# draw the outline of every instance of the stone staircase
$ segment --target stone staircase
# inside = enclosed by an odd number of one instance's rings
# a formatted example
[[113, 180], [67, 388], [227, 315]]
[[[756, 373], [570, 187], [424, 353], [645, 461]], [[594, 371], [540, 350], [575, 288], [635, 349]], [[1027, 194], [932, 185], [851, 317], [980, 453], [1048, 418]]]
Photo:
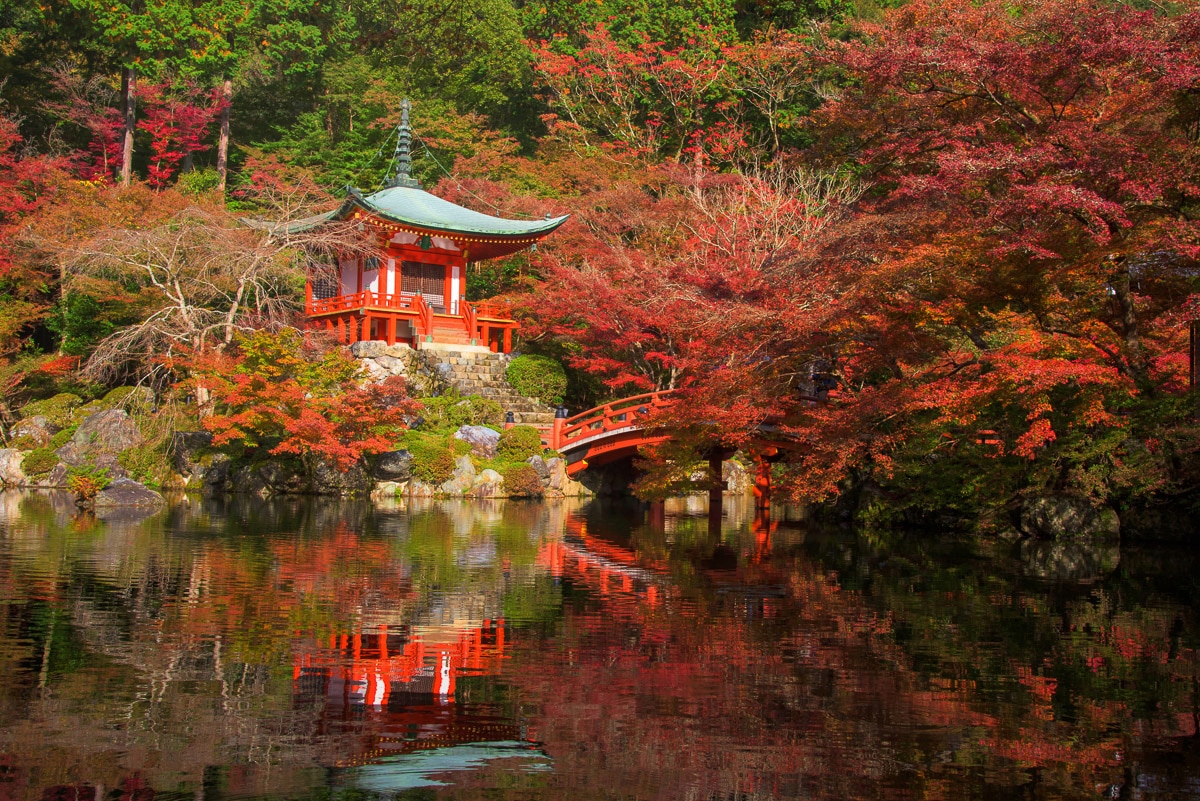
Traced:
[[549, 429], [553, 425], [554, 409], [534, 399], [518, 394], [504, 377], [510, 356], [474, 348], [458, 350], [442, 346], [435, 350], [420, 350], [424, 360], [439, 373], [439, 378], [464, 395], [477, 395], [497, 401], [505, 412], [513, 412], [515, 423]]

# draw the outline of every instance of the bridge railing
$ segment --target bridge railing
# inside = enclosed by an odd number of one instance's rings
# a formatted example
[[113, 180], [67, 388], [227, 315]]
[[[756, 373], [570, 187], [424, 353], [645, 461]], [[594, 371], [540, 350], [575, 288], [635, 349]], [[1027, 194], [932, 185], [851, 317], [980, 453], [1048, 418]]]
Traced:
[[574, 444], [608, 432], [638, 425], [655, 412], [674, 403], [675, 390], [666, 390], [621, 399], [594, 408], [564, 419], [556, 419], [551, 438], [551, 446], [558, 450], [569, 448]]

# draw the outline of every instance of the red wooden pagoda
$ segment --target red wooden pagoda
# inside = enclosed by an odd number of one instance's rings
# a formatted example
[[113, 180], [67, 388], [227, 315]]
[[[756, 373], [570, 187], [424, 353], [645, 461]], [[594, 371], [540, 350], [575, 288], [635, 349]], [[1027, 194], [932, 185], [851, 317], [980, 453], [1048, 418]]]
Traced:
[[510, 352], [515, 323], [506, 307], [486, 302], [468, 302], [465, 298], [467, 264], [509, 255], [535, 244], [565, 222], [568, 216], [533, 221], [511, 220], [475, 212], [423, 191], [419, 182], [411, 176], [409, 102], [403, 102], [396, 151], [396, 170], [383, 190], [367, 195], [352, 188], [342, 207], [308, 224], [331, 219], [357, 219], [379, 235], [380, 251], [377, 256], [341, 259], [335, 278], [309, 278], [306, 287], [307, 328], [329, 331], [346, 345], [365, 340], [382, 340], [391, 344], [406, 343], [416, 348], [437, 344], [485, 346], [495, 351]]

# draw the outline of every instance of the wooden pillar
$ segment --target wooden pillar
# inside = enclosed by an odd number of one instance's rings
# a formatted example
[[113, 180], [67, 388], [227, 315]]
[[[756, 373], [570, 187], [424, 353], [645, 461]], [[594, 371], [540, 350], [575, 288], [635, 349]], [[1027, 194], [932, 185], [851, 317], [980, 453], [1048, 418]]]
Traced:
[[480, 333], [481, 343], [493, 351], [496, 349], [491, 345], [490, 336], [490, 327], [485, 323], [480, 323]]
[[388, 317], [387, 326], [387, 333], [386, 337], [389, 346], [396, 344], [396, 336], [397, 320], [396, 315], [393, 314]]
[[665, 505], [663, 501], [654, 501], [650, 503], [648, 514], [648, 522], [652, 531], [657, 532], [662, 532], [665, 528]]
[[307, 276], [305, 283], [305, 310], [306, 314], [311, 314], [313, 302], [313, 292], [311, 276]]
[[345, 329], [344, 318], [339, 316], [336, 323], [337, 341], [342, 344], [347, 344], [347, 333]]
[[508, 354], [511, 352], [512, 338], [512, 331], [511, 327], [507, 327], [504, 329], [503, 340], [503, 353]]
[[349, 336], [347, 344], [353, 344], [359, 340], [359, 328], [358, 321], [353, 315], [347, 319]]

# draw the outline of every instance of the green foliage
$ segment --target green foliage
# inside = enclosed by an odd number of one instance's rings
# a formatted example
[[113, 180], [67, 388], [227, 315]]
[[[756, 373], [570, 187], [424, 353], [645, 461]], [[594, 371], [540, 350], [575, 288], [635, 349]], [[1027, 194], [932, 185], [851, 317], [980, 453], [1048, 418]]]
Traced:
[[453, 431], [464, 425], [477, 425], [498, 427], [503, 423], [504, 417], [503, 409], [497, 401], [476, 395], [464, 396], [452, 391], [442, 395], [420, 399], [421, 408], [422, 429], [430, 431]]
[[542, 355], [523, 355], [515, 358], [507, 365], [506, 376], [508, 381], [518, 393], [530, 397], [536, 398], [547, 404], [554, 405], [561, 403], [567, 388], [567, 377], [561, 364], [555, 360]]
[[502, 431], [497, 448], [497, 457], [507, 461], [517, 461], [522, 462], [532, 456], [540, 456], [542, 452], [541, 434], [537, 429], [530, 426], [519, 425]]
[[59, 461], [58, 456], [49, 447], [42, 447], [32, 450], [26, 454], [21, 463], [22, 471], [31, 478], [43, 476], [51, 472], [57, 465]]
[[412, 477], [429, 484], [439, 485], [449, 480], [455, 471], [456, 444], [467, 445], [461, 441], [441, 433], [429, 433], [410, 431], [405, 434], [403, 446], [413, 456], [412, 467]]
[[156, 487], [161, 486], [171, 469], [170, 461], [163, 447], [164, 442], [143, 445], [123, 451], [118, 456], [118, 462], [129, 474], [131, 478], [148, 485]]
[[38, 447], [39, 443], [37, 439], [30, 435], [22, 435], [12, 440], [8, 447], [18, 450], [30, 450]]
[[90, 500], [111, 483], [111, 478], [107, 468], [87, 465], [69, 468], [67, 474], [67, 489], [83, 500]]
[[79, 396], [72, 393], [60, 393], [50, 398], [30, 403], [21, 408], [19, 413], [22, 418], [26, 419], [37, 416], [45, 416], [50, 423], [58, 427], [68, 427], [73, 423], [76, 410], [82, 405], [82, 400]]
[[178, 178], [175, 189], [186, 195], [199, 196], [208, 194], [216, 190], [219, 180], [219, 176], [216, 170], [206, 168], [182, 173]]
[[526, 463], [515, 463], [506, 467], [501, 473], [504, 480], [505, 489], [512, 497], [539, 497], [543, 495], [544, 491], [540, 477], [534, 468]]
[[79, 292], [69, 292], [59, 299], [52, 314], [47, 320], [47, 327], [60, 337], [60, 350], [67, 355], [81, 356], [87, 354], [96, 344], [114, 331], [116, 326], [103, 312], [102, 305], [89, 295]]
[[49, 447], [53, 449], [57, 449], [67, 444], [72, 438], [78, 427], [76, 424], [62, 429], [57, 432], [52, 436]]

